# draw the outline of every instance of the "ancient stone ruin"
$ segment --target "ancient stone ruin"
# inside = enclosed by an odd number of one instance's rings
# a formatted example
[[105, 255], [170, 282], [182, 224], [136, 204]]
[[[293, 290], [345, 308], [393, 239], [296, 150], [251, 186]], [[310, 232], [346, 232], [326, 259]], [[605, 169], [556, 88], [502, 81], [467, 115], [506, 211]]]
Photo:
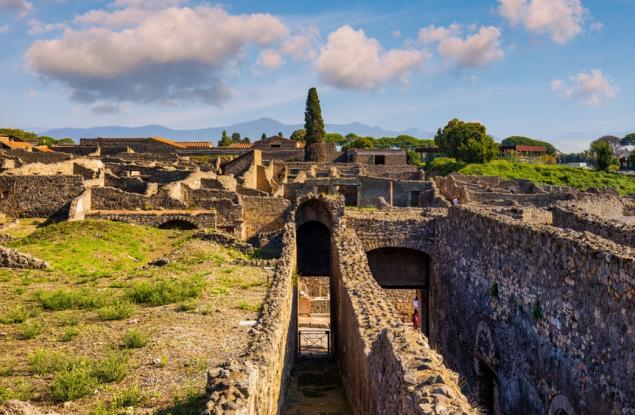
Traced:
[[[592, 189], [586, 192], [516, 180], [455, 175], [431, 179], [394, 155], [359, 151], [350, 155], [332, 154], [317, 162], [297, 161], [298, 148], [254, 149], [230, 156], [215, 154], [215, 161], [197, 157], [212, 150], [153, 151], [149, 146], [136, 153], [119, 140], [116, 144], [126, 151], [94, 141], [85, 143], [91, 149], [24, 155], [17, 150], [0, 153], [4, 168], [0, 174], [0, 211], [14, 217], [45, 217], [51, 221], [114, 220], [164, 228], [218, 230], [222, 241], [277, 252], [276, 258], [262, 263], [275, 269], [260, 317], [252, 328], [242, 358], [209, 370], [205, 414], [274, 414], [292, 410], [294, 367], [311, 358], [321, 359], [336, 372], [345, 404], [354, 414], [635, 414], [635, 203], [608, 190]], [[0, 265], [42, 267], [46, 264], [0, 247]], [[419, 328], [412, 328], [411, 315], [416, 308]]]

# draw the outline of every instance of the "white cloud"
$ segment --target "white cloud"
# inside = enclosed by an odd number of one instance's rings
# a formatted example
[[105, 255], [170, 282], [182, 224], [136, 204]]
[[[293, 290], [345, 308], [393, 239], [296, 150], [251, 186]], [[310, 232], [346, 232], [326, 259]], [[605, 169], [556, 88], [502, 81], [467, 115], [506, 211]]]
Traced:
[[582, 5], [581, 0], [499, 0], [499, 12], [511, 25], [522, 25], [532, 33], [549, 35], [556, 43], [564, 43], [578, 35], [582, 30], [587, 11]]
[[0, 0], [0, 10], [7, 10], [11, 12], [16, 12], [19, 16], [23, 17], [29, 15], [33, 10], [33, 5], [29, 2], [25, 0]]
[[28, 35], [39, 35], [57, 30], [63, 30], [66, 28], [66, 24], [60, 23], [46, 24], [34, 18], [29, 20], [28, 25], [29, 29], [28, 30]]
[[435, 25], [431, 25], [420, 29], [418, 36], [421, 43], [426, 44], [436, 43], [449, 37], [457, 35], [461, 33], [461, 27], [458, 23], [454, 23], [447, 27], [436, 27]]
[[299, 34], [290, 37], [283, 42], [280, 48], [280, 52], [291, 57], [294, 61], [313, 60], [317, 55], [317, 45], [320, 35], [318, 30], [315, 26], [311, 26], [303, 32]]
[[322, 80], [336, 87], [347, 89], [374, 90], [386, 82], [396, 80], [407, 82], [408, 74], [421, 68], [428, 55], [424, 52], [411, 49], [395, 49], [383, 51], [378, 41], [372, 38], [368, 38], [362, 30], [355, 30], [349, 26], [343, 26], [329, 34], [327, 44], [320, 49], [320, 53], [315, 62], [315, 67]]
[[126, 8], [145, 9], [147, 10], [152, 9], [156, 10], [161, 9], [172, 7], [178, 7], [189, 2], [186, 0], [115, 0], [112, 5], [118, 8]]
[[[212, 104], [220, 104], [232, 93], [222, 78], [223, 70], [242, 61], [247, 46], [268, 47], [287, 36], [288, 30], [279, 19], [268, 14], [230, 15], [220, 7], [199, 6], [195, 8], [184, 7], [145, 11], [143, 15], [133, 13], [139, 9], [128, 8], [108, 13], [95, 13], [91, 15], [91, 26], [83, 29], [66, 29], [61, 37], [48, 40], [39, 40], [32, 44], [26, 55], [27, 62], [30, 69], [48, 79], [60, 82], [69, 88], [72, 98], [82, 102], [126, 102], [171, 102], [196, 100]], [[127, 28], [119, 30], [112, 29], [112, 17], [128, 13]], [[119, 4], [142, 5], [141, 1], [125, 0]]]
[[593, 106], [598, 106], [604, 102], [617, 97], [619, 89], [610, 79], [606, 78], [601, 70], [596, 69], [586, 72], [582, 71], [569, 77], [568, 81], [557, 79], [551, 82], [551, 90], [564, 97], [570, 99], [581, 99], [586, 105]]
[[458, 36], [450, 35], [451, 31], [447, 32], [445, 37], [441, 38], [438, 44], [437, 51], [444, 57], [455, 62], [459, 67], [468, 68], [476, 68], [485, 66], [495, 61], [502, 59], [504, 55], [500, 43], [501, 33], [498, 28], [491, 26], [481, 27], [476, 33], [469, 35], [464, 39]]
[[283, 64], [283, 59], [281, 55], [277, 51], [269, 49], [266, 49], [261, 52], [258, 58], [257, 63], [259, 66], [266, 70], [272, 70], [277, 68]]

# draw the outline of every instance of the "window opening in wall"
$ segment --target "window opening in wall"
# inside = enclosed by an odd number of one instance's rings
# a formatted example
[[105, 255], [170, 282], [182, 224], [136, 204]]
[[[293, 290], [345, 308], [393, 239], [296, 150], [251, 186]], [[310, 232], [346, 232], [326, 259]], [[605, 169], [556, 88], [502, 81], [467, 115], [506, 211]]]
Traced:
[[563, 409], [559, 409], [553, 414], [556, 415], [570, 415]]
[[375, 165], [384, 165], [386, 164], [385, 155], [376, 155], [375, 158]]
[[410, 206], [413, 207], [419, 207], [420, 205], [420, 191], [413, 191], [409, 193], [411, 194], [410, 202]]
[[271, 148], [279, 148], [282, 146], [279, 144], [271, 144]]

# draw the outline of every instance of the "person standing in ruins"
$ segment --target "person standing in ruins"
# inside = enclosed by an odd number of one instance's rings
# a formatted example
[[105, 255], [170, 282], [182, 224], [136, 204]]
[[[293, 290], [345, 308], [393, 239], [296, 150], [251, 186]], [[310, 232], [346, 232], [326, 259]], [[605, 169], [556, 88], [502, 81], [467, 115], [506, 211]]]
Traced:
[[413, 328], [416, 330], [420, 329], [419, 328], [419, 323], [420, 321], [417, 308], [415, 309], [412, 315], [412, 320]]
[[453, 206], [459, 206], [460, 204], [460, 203], [459, 199], [455, 197], [452, 202], [453, 204]]
[[417, 295], [413, 300], [412, 303], [414, 310], [418, 310], [419, 308], [419, 300]]

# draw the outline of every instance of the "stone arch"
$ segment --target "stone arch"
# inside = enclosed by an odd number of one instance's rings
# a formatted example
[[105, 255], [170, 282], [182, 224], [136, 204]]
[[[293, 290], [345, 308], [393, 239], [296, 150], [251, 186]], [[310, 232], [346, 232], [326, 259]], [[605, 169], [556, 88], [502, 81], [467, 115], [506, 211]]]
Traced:
[[481, 321], [477, 328], [474, 350], [474, 371], [476, 379], [476, 396], [477, 402], [481, 409], [483, 414], [490, 415], [496, 415], [501, 414], [499, 400], [499, 390], [498, 377], [496, 373], [496, 369], [498, 362], [496, 349], [491, 330], [485, 321]]
[[433, 256], [433, 252], [431, 252], [430, 247], [425, 241], [404, 238], [402, 239], [379, 240], [369, 241], [363, 241], [364, 249], [367, 253], [374, 250], [385, 248], [399, 248], [415, 250], [419, 251], [429, 256]]
[[322, 194], [310, 194], [297, 199], [293, 213], [292, 219], [296, 224], [296, 228], [307, 222], [312, 221], [316, 221], [321, 223], [328, 227], [331, 232], [340, 226], [344, 213], [344, 200], [341, 195], [333, 196], [329, 196]]
[[169, 229], [190, 230], [197, 229], [199, 228], [198, 224], [194, 223], [193, 221], [189, 219], [182, 218], [176, 217], [178, 218], [171, 218], [159, 224], [157, 228], [164, 229]]
[[576, 415], [576, 413], [566, 396], [560, 394], [555, 396], [552, 400], [548, 410], [548, 415]]

